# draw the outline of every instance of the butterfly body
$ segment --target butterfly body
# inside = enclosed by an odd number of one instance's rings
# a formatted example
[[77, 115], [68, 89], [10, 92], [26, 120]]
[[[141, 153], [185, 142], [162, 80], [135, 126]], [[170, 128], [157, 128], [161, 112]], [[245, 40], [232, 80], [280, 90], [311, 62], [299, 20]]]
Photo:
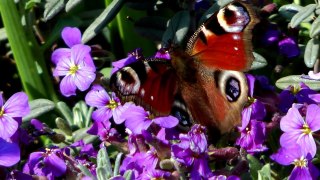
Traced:
[[248, 93], [248, 89], [245, 76], [243, 72], [249, 70], [253, 59], [251, 43], [251, 30], [256, 23], [256, 18], [250, 7], [243, 3], [237, 1], [229, 4], [214, 14], [202, 25], [198, 29], [190, 39], [188, 43], [185, 51], [177, 50], [170, 50], [171, 60], [151, 59], [144, 59], [124, 67], [111, 76], [111, 88], [126, 101], [133, 101], [143, 106], [156, 115], [167, 115], [172, 114], [179, 118], [183, 124], [198, 123], [217, 130], [222, 133], [228, 132], [236, 125], [240, 124], [241, 120], [241, 112], [244, 105], [247, 101]]

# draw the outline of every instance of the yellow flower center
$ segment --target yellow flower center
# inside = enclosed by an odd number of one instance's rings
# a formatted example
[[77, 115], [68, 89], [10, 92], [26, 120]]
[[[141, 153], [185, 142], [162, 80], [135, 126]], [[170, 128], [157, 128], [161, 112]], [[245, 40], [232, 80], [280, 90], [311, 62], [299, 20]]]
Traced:
[[309, 124], [304, 123], [303, 127], [302, 132], [307, 135], [311, 133], [312, 133], [312, 132], [309, 126], [307, 125]]
[[109, 104], [107, 104], [107, 107], [112, 110], [115, 109], [118, 105], [118, 103], [114, 100], [113, 99], [109, 101]]
[[4, 108], [2, 107], [0, 111], [0, 116], [1, 118], [4, 114]]
[[150, 113], [147, 118], [151, 120], [155, 118], [155, 116], [151, 113]]
[[79, 67], [75, 65], [73, 66], [71, 66], [69, 70], [69, 72], [72, 76], [73, 75], [78, 71]]
[[299, 158], [301, 159], [295, 159], [293, 163], [295, 166], [302, 167], [307, 167], [307, 160], [303, 157]]
[[301, 89], [299, 85], [295, 85], [290, 87], [292, 88], [290, 89], [293, 94], [296, 95]]

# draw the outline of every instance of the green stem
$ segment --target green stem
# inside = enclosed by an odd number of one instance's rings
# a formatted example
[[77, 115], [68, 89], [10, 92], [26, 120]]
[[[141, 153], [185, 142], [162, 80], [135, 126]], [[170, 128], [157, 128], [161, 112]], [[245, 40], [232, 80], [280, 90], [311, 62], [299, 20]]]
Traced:
[[[29, 96], [30, 100], [40, 98], [46, 98], [57, 102], [57, 98], [53, 88], [52, 81], [49, 75], [46, 67], [44, 61], [43, 54], [35, 40], [36, 39], [30, 40], [31, 35], [27, 36], [26, 33], [27, 33], [21, 23], [21, 19], [18, 12], [14, 1], [10, 0], [1, 0], [0, 5], [0, 11], [4, 25], [13, 54], [16, 64], [21, 81], [24, 89]], [[38, 72], [40, 66], [41, 72]]]

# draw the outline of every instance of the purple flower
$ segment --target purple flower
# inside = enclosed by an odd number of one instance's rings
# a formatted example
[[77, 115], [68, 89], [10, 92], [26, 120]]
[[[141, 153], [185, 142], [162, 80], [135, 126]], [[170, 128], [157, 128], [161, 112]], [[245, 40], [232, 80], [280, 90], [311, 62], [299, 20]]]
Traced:
[[212, 176], [212, 173], [209, 166], [208, 161], [207, 146], [207, 142], [205, 134], [205, 128], [199, 125], [194, 125], [191, 129], [188, 135], [181, 134], [180, 137], [180, 143], [175, 144], [171, 146], [172, 155], [173, 159], [174, 159], [180, 163], [190, 168], [191, 168], [190, 175], [190, 179], [195, 179], [208, 178]]
[[304, 104], [302, 103], [312, 104], [316, 102], [308, 96], [310, 95], [318, 93], [317, 92], [311, 89], [306, 85], [304, 83], [300, 83], [300, 86], [290, 86], [281, 92], [279, 96], [280, 100], [280, 102], [279, 109], [284, 112], [287, 112], [290, 107], [291, 107], [293, 103], [299, 103]]
[[17, 131], [19, 124], [14, 118], [20, 118], [26, 115], [30, 112], [30, 110], [28, 102], [28, 98], [26, 94], [22, 92], [18, 92], [13, 95], [5, 102], [5, 104], [1, 93], [0, 98], [0, 138], [7, 139], [9, 138]]
[[280, 38], [281, 33], [277, 28], [277, 26], [273, 24], [270, 24], [267, 28], [267, 30], [262, 37], [262, 41], [263, 45], [269, 46], [274, 44], [278, 42], [279, 40], [279, 36]]
[[266, 130], [265, 123], [257, 120], [251, 119], [252, 108], [247, 108], [243, 110], [242, 115], [242, 126], [238, 129], [241, 133], [240, 137], [237, 139], [236, 144], [245, 149], [249, 152], [251, 153], [256, 152], [260, 152], [266, 150], [266, 148], [263, 144], [266, 138]]
[[65, 27], [62, 32], [62, 37], [69, 48], [60, 48], [55, 50], [52, 54], [51, 58], [52, 62], [56, 65], [56, 67], [53, 73], [54, 76], [66, 76], [62, 80], [60, 86], [61, 93], [65, 96], [70, 97], [68, 96], [74, 95], [77, 88], [82, 91], [87, 90], [96, 77], [95, 71], [96, 69], [93, 62], [91, 55], [90, 56], [91, 49], [89, 46], [81, 44], [81, 33], [78, 28]]
[[290, 175], [289, 180], [297, 180], [301, 179], [308, 180], [314, 180], [318, 178], [319, 178], [319, 171], [311, 162], [312, 158], [310, 154], [306, 154], [306, 152], [300, 149], [299, 146], [292, 146], [290, 147], [283, 147], [279, 149], [277, 153], [271, 155], [271, 159], [272, 159], [278, 163], [286, 166], [292, 164], [294, 165], [294, 169], [292, 171]]
[[116, 97], [115, 93], [111, 93], [111, 98], [107, 92], [106, 92], [104, 88], [99, 85], [95, 85], [87, 94], [85, 98], [86, 103], [89, 105], [98, 108], [92, 114], [92, 118], [96, 121], [100, 121], [109, 120], [112, 116], [116, 124], [121, 124], [125, 119], [121, 117], [121, 116], [125, 110], [126, 111], [131, 105], [131, 103], [127, 103], [123, 106], [121, 105], [120, 100], [120, 99]]
[[161, 49], [157, 51], [154, 57], [156, 58], [170, 60], [171, 58], [169, 53], [166, 49], [162, 48]]
[[60, 149], [52, 148], [51, 149], [47, 148], [44, 152], [35, 152], [31, 153], [28, 160], [23, 169], [24, 173], [40, 175], [41, 176], [46, 176], [50, 179], [52, 179], [55, 177], [59, 177], [65, 174], [67, 169], [67, 168], [66, 164], [62, 158], [62, 152]]
[[290, 37], [286, 37], [278, 42], [279, 50], [281, 54], [288, 58], [291, 58], [299, 56], [300, 52], [298, 45], [294, 39]]
[[3, 166], [8, 167], [12, 166], [18, 162], [20, 161], [20, 149], [18, 145], [17, 144], [8, 142], [1, 138], [0, 139], [0, 166]]
[[[78, 28], [66, 27], [62, 30], [61, 34], [62, 38], [66, 44], [69, 48], [59, 48], [54, 51], [51, 56], [51, 58], [52, 62], [56, 65], [58, 62], [59, 61], [64, 58], [70, 58], [71, 52], [70, 54], [71, 50], [70, 48], [76, 45], [81, 44], [81, 33], [79, 29]], [[84, 59], [86, 62], [90, 64], [90, 63], [93, 64], [93, 62], [90, 54], [87, 54], [87, 55]]]
[[284, 131], [280, 138], [280, 143], [282, 147], [296, 146], [300, 146], [302, 151], [305, 151], [305, 154], [309, 153], [313, 158], [316, 153], [316, 149], [317, 150], [315, 141], [312, 134], [316, 131], [320, 130], [320, 119], [319, 121], [320, 113], [320, 107], [314, 104], [312, 104], [307, 107], [306, 118], [302, 117], [298, 109], [294, 106], [290, 108], [287, 114], [281, 119], [280, 126], [282, 131]]
[[135, 134], [141, 134], [143, 130], [147, 130], [148, 128], [153, 122], [161, 127], [166, 128], [172, 128], [176, 126], [179, 122], [178, 119], [172, 116], [162, 117], [156, 117], [156, 118], [151, 114], [143, 109], [142, 107], [133, 105], [135, 106], [129, 107], [125, 113], [124, 113], [122, 117], [126, 120], [125, 122], [125, 126], [129, 129]]
[[111, 128], [111, 124], [110, 121], [106, 120], [102, 121], [94, 121], [92, 125], [88, 131], [87, 132], [88, 134], [95, 135], [99, 136], [100, 140], [104, 142], [105, 141], [113, 141], [119, 139], [119, 135], [115, 128]]
[[251, 108], [251, 113], [250, 118], [253, 119], [259, 120], [263, 120], [266, 115], [266, 110], [264, 104], [259, 100], [253, 97], [254, 95], [254, 90], [256, 78], [252, 75], [250, 74], [246, 74], [246, 77], [248, 82], [249, 92], [248, 101], [249, 103], [245, 109], [247, 108]]
[[111, 75], [117, 71], [125, 66], [135, 62], [139, 60], [140, 58], [141, 60], [143, 56], [142, 54], [142, 50], [139, 48], [138, 48], [133, 51], [129, 53], [127, 57], [118, 61], [113, 62], [112, 64], [113, 68], [111, 72]]
[[147, 171], [146, 169], [142, 175], [142, 180], [153, 180], [160, 179], [158, 180], [165, 179], [169, 179], [171, 175], [170, 172], [162, 171], [164, 170], [152, 169], [148, 169]]

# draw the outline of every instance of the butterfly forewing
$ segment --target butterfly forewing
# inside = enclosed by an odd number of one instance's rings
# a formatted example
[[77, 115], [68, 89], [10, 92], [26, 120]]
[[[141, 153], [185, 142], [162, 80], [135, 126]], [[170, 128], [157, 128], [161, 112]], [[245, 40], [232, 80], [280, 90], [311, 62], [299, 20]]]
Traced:
[[249, 70], [249, 69], [254, 58], [252, 54], [252, 47], [251, 43], [253, 26], [258, 22], [257, 18], [251, 7], [243, 3], [235, 2], [229, 4], [211, 16], [196, 32], [190, 40], [187, 46], [187, 53], [195, 58], [205, 65], [205, 66], [220, 69], [243, 71]]

